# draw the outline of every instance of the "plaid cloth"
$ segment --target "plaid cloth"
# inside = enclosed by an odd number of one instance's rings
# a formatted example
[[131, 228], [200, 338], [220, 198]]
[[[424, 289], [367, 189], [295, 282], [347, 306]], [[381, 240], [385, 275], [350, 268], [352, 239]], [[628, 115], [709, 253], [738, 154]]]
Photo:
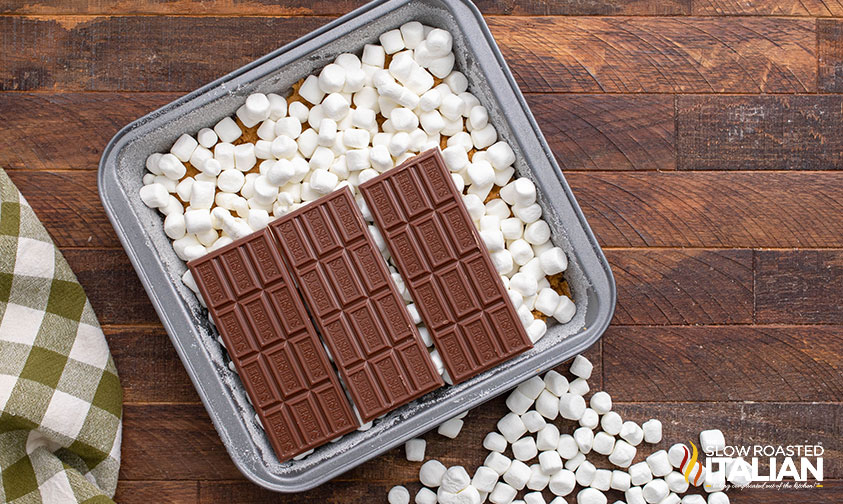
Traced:
[[0, 168], [0, 477], [0, 502], [29, 503], [110, 502], [116, 488], [119, 465], [122, 422], [122, 393], [114, 364], [102, 331], [82, 288], [73, 273], [30, 207], [4, 171]]

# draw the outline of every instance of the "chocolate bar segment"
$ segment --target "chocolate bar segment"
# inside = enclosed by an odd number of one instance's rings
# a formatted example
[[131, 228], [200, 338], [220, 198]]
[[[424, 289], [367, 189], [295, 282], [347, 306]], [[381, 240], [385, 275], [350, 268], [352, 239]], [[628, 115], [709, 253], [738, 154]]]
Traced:
[[403, 164], [363, 184], [359, 188], [384, 238], [454, 383], [458, 383], [499, 364], [529, 349], [532, 345], [502, 284], [486, 249], [467, 211], [438, 150], [434, 149], [414, 157]]
[[187, 264], [191, 271], [278, 458], [283, 461], [355, 429], [359, 426], [298, 293], [278, 251], [278, 244], [267, 229], [250, 235]]
[[271, 223], [270, 227], [290, 265], [312, 317], [328, 348], [363, 421], [368, 421], [441, 386], [442, 382], [391, 278], [385, 263], [350, 192], [347, 188], [323, 197]]

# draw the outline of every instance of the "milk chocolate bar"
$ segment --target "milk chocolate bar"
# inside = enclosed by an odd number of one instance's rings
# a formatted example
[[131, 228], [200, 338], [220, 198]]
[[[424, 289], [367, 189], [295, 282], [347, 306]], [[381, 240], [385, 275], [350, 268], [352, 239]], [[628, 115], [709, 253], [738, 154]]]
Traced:
[[385, 262], [366, 226], [349, 188], [334, 192], [272, 222], [269, 227], [280, 245], [314, 321], [333, 358], [337, 368], [363, 421], [368, 421], [439, 387], [443, 384], [391, 278]]
[[458, 383], [510, 359], [531, 347], [531, 343], [503, 286], [477, 230], [471, 220], [438, 150], [433, 148], [363, 184], [359, 188], [381, 232], [443, 360], [447, 371], [454, 383]]
[[189, 267], [278, 458], [283, 461], [355, 429], [359, 426], [279, 252], [277, 243], [268, 229], [250, 235], [189, 263]]

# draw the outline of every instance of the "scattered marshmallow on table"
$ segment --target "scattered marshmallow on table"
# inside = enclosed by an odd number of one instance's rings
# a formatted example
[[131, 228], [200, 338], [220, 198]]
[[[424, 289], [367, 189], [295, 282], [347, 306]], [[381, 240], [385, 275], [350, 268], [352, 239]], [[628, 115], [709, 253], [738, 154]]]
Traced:
[[394, 486], [389, 490], [387, 499], [389, 504], [409, 504], [410, 500], [410, 495], [408, 490], [403, 486]]
[[673, 468], [669, 460], [667, 452], [664, 450], [660, 450], [653, 453], [646, 458], [646, 461], [654, 476], [661, 477], [668, 475], [673, 469]]
[[662, 423], [656, 419], [650, 419], [642, 424], [642, 428], [644, 437], [644, 441], [651, 444], [655, 444], [660, 442], [662, 438]]
[[437, 460], [429, 460], [422, 465], [419, 470], [419, 478], [422, 484], [428, 487], [435, 488], [439, 486], [445, 473], [446, 473], [447, 469], [442, 463]]
[[637, 452], [637, 448], [623, 440], [616, 440], [611, 453], [608, 458], [610, 462], [619, 467], [629, 467]]
[[562, 417], [569, 420], [579, 420], [585, 412], [586, 406], [585, 401], [581, 395], [577, 395], [569, 392], [562, 395], [559, 400], [559, 410]]
[[463, 420], [456, 418], [452, 418], [440, 424], [437, 430], [439, 434], [451, 439], [455, 439], [459, 434], [464, 424]]
[[619, 435], [622, 438], [630, 444], [636, 446], [642, 442], [644, 434], [642, 428], [636, 423], [632, 421], [625, 421], [622, 425]]
[[725, 438], [721, 430], [715, 429], [707, 430], [700, 432], [700, 448], [704, 454], [714, 454], [722, 451], [725, 447]]
[[607, 500], [606, 496], [598, 490], [593, 488], [586, 488], [577, 493], [577, 504], [606, 504]]
[[423, 461], [426, 447], [426, 441], [420, 438], [416, 438], [407, 441], [405, 444], [405, 449], [406, 459], [409, 461], [414, 461], [418, 462]]

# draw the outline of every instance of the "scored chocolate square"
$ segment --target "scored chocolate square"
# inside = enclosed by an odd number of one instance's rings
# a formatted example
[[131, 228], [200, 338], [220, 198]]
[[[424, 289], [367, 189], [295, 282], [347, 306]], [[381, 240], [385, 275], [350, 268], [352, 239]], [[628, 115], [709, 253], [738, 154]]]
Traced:
[[188, 263], [189, 267], [275, 452], [281, 462], [358, 428], [359, 424], [355, 417], [278, 250], [278, 245], [268, 229], [252, 234], [207, 255]]
[[349, 189], [344, 187], [270, 223], [269, 227], [280, 244], [316, 325], [364, 422], [368, 421], [443, 385], [417, 330], [390, 275], [385, 262], [373, 239]]
[[458, 383], [514, 357], [532, 346], [483, 243], [469, 215], [438, 150], [433, 148], [358, 186], [408, 288], [454, 383]]

